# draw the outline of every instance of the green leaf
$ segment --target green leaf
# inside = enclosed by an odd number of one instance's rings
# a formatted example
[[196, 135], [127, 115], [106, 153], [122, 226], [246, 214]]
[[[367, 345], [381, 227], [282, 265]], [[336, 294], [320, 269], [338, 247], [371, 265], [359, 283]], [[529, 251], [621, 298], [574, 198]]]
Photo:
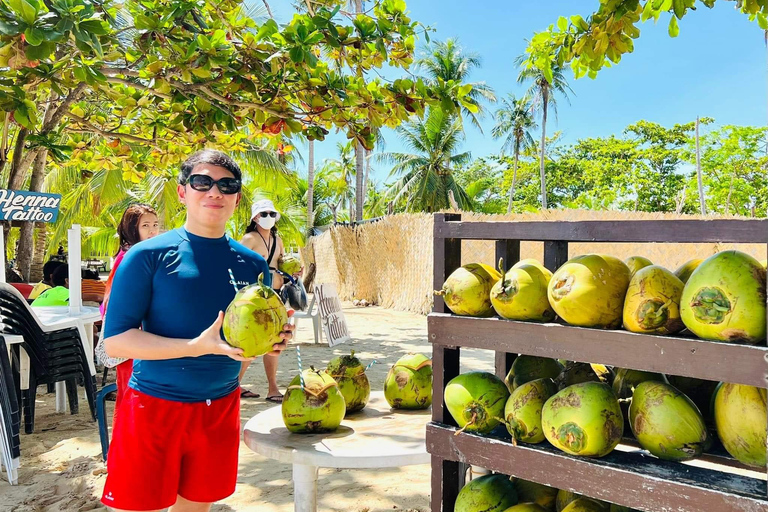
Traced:
[[37, 8], [26, 0], [7, 0], [9, 5], [13, 11], [23, 19], [27, 24], [32, 25], [34, 24], [37, 17]]
[[24, 35], [27, 43], [33, 46], [37, 46], [41, 44], [44, 40], [44, 33], [39, 29], [30, 27], [25, 30]]
[[22, 126], [31, 130], [33, 127], [31, 124], [26, 112], [26, 108], [19, 108], [13, 112], [13, 116], [15, 121]]
[[303, 42], [307, 45], [312, 45], [318, 43], [324, 39], [324, 37], [322, 33], [318, 31], [315, 31], [310, 34], [307, 37]]
[[673, 8], [675, 16], [679, 19], [681, 20], [685, 13], [685, 0], [673, 0]]
[[562, 32], [566, 31], [568, 27], [568, 21], [564, 16], [560, 16], [558, 19], [557, 24], [558, 29]]
[[90, 20], [86, 20], [79, 23], [80, 29], [98, 35], [106, 35], [107, 31], [104, 27], [103, 23], [99, 20], [92, 19]]
[[8, 35], [13, 36], [18, 35], [20, 31], [20, 27], [16, 24], [9, 23], [8, 20], [0, 20], [0, 33], [4, 35]]
[[289, 55], [291, 59], [294, 63], [298, 64], [304, 61], [304, 49], [300, 46], [293, 46], [289, 51]]
[[668, 30], [670, 37], [677, 37], [679, 34], [679, 28], [677, 20], [678, 19], [673, 16], [674, 17], [671, 17], [669, 26]]
[[[55, 43], [45, 41], [37, 46], [33, 46], [29, 45], [25, 47], [25, 56], [30, 60], [38, 60], [42, 61], [48, 59], [55, 50], [56, 46]], [[56, 82], [51, 82], [52, 86]]]
[[589, 30], [589, 26], [585, 20], [579, 15], [573, 15], [575, 16], [571, 16], [570, 20], [580, 31], [585, 32]]

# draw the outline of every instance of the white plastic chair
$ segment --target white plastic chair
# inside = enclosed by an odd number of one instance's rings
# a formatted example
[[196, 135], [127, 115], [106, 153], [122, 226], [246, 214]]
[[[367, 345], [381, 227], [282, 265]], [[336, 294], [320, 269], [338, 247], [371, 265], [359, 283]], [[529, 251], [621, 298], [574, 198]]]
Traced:
[[322, 338], [322, 330], [320, 320], [319, 305], [315, 308], [316, 300], [316, 295], [312, 293], [312, 298], [308, 306], [307, 311], [295, 311], [293, 317], [295, 320], [295, 325], [298, 326], [298, 319], [303, 318], [311, 318], [313, 322], [315, 344], [318, 344]]

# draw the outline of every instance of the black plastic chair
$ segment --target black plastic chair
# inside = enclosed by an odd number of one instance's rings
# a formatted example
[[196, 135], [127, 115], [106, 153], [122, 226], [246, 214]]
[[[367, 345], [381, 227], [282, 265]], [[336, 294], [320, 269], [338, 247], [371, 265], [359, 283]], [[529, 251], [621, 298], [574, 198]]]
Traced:
[[20, 415], [18, 398], [15, 386], [11, 362], [8, 356], [7, 346], [4, 338], [0, 335], [0, 408], [2, 412], [3, 426], [2, 430], [5, 435], [5, 440], [11, 460], [7, 460], [7, 454], [3, 457], [9, 481], [13, 484], [17, 483], [18, 475], [16, 470], [20, 456]]
[[24, 339], [24, 343], [14, 346], [15, 351], [25, 350], [30, 360], [29, 383], [28, 389], [21, 391], [25, 433], [33, 433], [34, 427], [35, 399], [38, 385], [65, 382], [71, 411], [74, 415], [79, 411], [77, 392], [77, 384], [84, 386], [92, 418], [96, 420], [95, 396], [96, 392], [95, 378], [92, 374], [80, 330], [73, 327], [46, 330], [36, 318], [33, 311], [23, 300], [22, 296], [10, 286], [0, 282], [0, 315], [2, 315], [2, 333], [21, 335]]

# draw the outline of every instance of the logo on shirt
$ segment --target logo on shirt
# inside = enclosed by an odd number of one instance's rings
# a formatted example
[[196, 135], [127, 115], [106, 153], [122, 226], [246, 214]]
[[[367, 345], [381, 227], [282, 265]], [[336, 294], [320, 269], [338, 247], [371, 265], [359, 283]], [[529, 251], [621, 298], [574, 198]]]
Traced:
[[240, 287], [242, 287], [250, 285], [250, 283], [245, 281], [239, 281], [230, 279], [229, 283], [239, 288]]

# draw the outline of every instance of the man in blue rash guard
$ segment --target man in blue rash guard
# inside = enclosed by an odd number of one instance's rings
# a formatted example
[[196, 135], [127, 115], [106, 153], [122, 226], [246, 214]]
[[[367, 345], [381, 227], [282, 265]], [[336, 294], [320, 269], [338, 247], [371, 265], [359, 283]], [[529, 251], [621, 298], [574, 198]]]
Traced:
[[[221, 337], [222, 314], [235, 295], [234, 283], [239, 287], [256, 282], [261, 273], [269, 286], [270, 272], [264, 258], [225, 235], [225, 227], [240, 199], [241, 171], [233, 160], [221, 152], [206, 149], [189, 157], [182, 165], [177, 189], [180, 201], [186, 205], [187, 218], [184, 226], [133, 246], [116, 272], [104, 326], [104, 349], [110, 357], [134, 358], [133, 373], [114, 428], [108, 459], [108, 475], [101, 501], [113, 510], [151, 511], [171, 507], [172, 512], [208, 512], [212, 503], [233, 494], [236, 484], [240, 430], [238, 373], [244, 360], [241, 349], [229, 346]], [[275, 352], [282, 351], [292, 336], [293, 326], [287, 324], [281, 334], [282, 342], [273, 346]]]

